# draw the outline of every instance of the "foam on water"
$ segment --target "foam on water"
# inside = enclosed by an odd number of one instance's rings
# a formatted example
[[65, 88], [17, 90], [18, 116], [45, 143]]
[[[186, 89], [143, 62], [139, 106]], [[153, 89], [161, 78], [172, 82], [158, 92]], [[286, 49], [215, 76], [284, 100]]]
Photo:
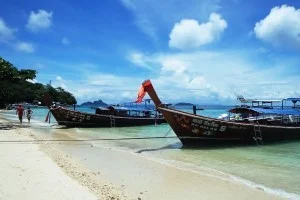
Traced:
[[299, 194], [291, 193], [287, 192], [282, 189], [274, 188], [270, 188], [264, 185], [249, 181], [240, 177], [236, 176], [220, 171], [210, 168], [203, 166], [198, 166], [191, 163], [188, 163], [180, 161], [164, 159], [159, 158], [154, 156], [150, 153], [145, 152], [137, 154], [137, 153], [124, 147], [112, 147], [106, 144], [104, 147], [102, 143], [100, 144], [94, 141], [93, 146], [96, 146], [100, 148], [112, 149], [116, 151], [126, 152], [126, 153], [130, 152], [132, 155], [142, 157], [145, 159], [153, 161], [167, 166], [186, 171], [198, 174], [220, 179], [226, 181], [236, 182], [247, 186], [256, 189], [260, 189], [268, 193], [276, 195], [284, 198], [297, 200], [300, 199], [300, 195]]

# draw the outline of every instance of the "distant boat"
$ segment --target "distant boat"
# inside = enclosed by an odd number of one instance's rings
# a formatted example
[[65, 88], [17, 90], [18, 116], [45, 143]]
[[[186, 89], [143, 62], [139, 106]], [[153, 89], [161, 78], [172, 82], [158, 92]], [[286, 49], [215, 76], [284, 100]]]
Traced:
[[246, 99], [241, 95], [235, 94], [237, 98], [237, 100], [239, 100], [242, 104], [243, 102], [243, 106], [245, 106], [249, 103], [251, 103], [251, 106], [254, 107], [265, 107], [263, 108], [271, 107], [269, 108], [273, 107], [274, 102], [275, 103], [281, 103], [282, 101], [283, 100], [275, 99]]
[[46, 102], [51, 113], [54, 117], [59, 125], [64, 125], [68, 127], [125, 127], [132, 126], [153, 125], [157, 124], [166, 123], [163, 117], [158, 111], [151, 109], [146, 108], [128, 107], [116, 106], [100, 107], [95, 109], [95, 114], [90, 113], [82, 112], [75, 110], [68, 109], [61, 106], [52, 106], [50, 98], [46, 96], [44, 101]]
[[27, 107], [34, 108], [42, 107], [40, 106], [35, 104], [27, 103], [21, 103], [17, 104], [13, 104], [10, 106], [12, 109], [16, 109], [19, 105], [21, 105], [25, 108], [29, 108]]
[[[189, 113], [172, 108], [168, 108], [162, 104], [154, 89], [150, 80], [145, 80], [142, 85], [144, 92], [147, 92], [155, 104], [157, 108], [162, 114], [180, 140], [185, 145], [196, 145], [208, 143], [223, 143], [227, 142], [242, 143], [253, 143], [262, 144], [265, 142], [283, 140], [291, 140], [300, 139], [300, 111], [294, 104], [294, 108], [283, 108], [284, 102], [291, 101], [295, 102], [300, 101], [300, 98], [288, 98], [282, 100], [282, 107], [280, 108], [244, 107], [239, 107], [229, 110], [229, 114], [235, 117], [226, 117], [222, 119], [213, 118]], [[145, 94], [139, 94], [138, 99], [142, 99]]]

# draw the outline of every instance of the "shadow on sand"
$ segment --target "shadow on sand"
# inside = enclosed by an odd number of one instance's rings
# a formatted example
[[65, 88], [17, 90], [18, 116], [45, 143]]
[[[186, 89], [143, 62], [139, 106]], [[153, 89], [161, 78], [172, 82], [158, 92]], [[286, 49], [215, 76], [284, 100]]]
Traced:
[[143, 149], [136, 151], [135, 153], [151, 152], [156, 151], [171, 149], [179, 149], [183, 146], [182, 145], [179, 141], [178, 143], [176, 143], [169, 145], [164, 146], [159, 148]]

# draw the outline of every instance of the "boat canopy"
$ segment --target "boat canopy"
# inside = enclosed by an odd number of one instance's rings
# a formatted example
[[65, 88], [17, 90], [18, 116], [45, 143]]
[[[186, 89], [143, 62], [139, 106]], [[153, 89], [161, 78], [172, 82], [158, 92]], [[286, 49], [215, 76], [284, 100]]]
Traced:
[[116, 106], [110, 106], [106, 107], [100, 107], [96, 108], [96, 109], [104, 111], [114, 110], [119, 111], [131, 111], [142, 112], [146, 112], [155, 111], [152, 109], [144, 108], [136, 107], [132, 107]]
[[108, 109], [112, 109], [111, 108], [115, 110], [124, 111], [132, 111], [147, 112], [152, 111], [151, 109], [143, 108], [135, 107], [131, 107], [115, 106], [109, 106]]
[[106, 107], [98, 107], [95, 109], [104, 110], [110, 110]]
[[231, 113], [239, 113], [256, 114], [261, 114], [278, 115], [299, 115], [300, 117], [300, 110], [296, 109], [273, 109], [255, 108], [249, 108], [242, 107], [238, 108], [234, 108], [228, 111]]
[[288, 99], [284, 99], [287, 101], [300, 101], [300, 98], [286, 98]]

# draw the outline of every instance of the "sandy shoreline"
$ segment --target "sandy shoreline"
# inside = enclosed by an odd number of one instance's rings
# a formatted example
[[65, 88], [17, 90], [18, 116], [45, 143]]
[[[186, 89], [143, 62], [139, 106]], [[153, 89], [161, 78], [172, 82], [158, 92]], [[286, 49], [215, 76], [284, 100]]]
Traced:
[[[97, 197], [86, 188], [82, 186], [77, 182], [65, 175], [63, 171], [59, 168], [57, 164], [53, 162], [49, 156], [40, 150], [37, 144], [28, 143], [24, 144], [18, 143], [0, 143], [0, 199], [88, 199], [97, 199]], [[32, 139], [25, 134], [30, 134], [30, 129], [24, 128], [16, 128], [9, 130], [0, 130], [0, 140], [25, 140]]]
[[[2, 199], [18, 199], [27, 195], [29, 199], [41, 199], [31, 194], [41, 195], [43, 190], [50, 193], [53, 186], [46, 180], [50, 178], [53, 179], [61, 178], [60, 182], [62, 185], [55, 184], [55, 188], [59, 189], [62, 196], [64, 193], [73, 194], [79, 193], [76, 198], [68, 197], [63, 197], [63, 199], [133, 199], [282, 199], [277, 196], [272, 195], [258, 188], [253, 188], [231, 180], [226, 180], [182, 170], [153, 161], [141, 156], [108, 148], [97, 147], [87, 142], [83, 143], [73, 142], [46, 142], [32, 143], [25, 144], [15, 143], [0, 143], [0, 148], [1, 156], [6, 158], [1, 160], [0, 170], [5, 172], [0, 174], [0, 196], [8, 197]], [[0, 130], [0, 140], [10, 140], [43, 139], [47, 136], [33, 128], [29, 127], [27, 128], [18, 128], [7, 130]], [[17, 168], [8, 167], [12, 165], [22, 166], [27, 163], [30, 170], [24, 171]], [[21, 176], [11, 176], [11, 184], [7, 184], [5, 177], [12, 174], [21, 174]], [[35, 186], [37, 181], [41, 188], [36, 193]], [[29, 189], [23, 191], [21, 185], [26, 184]], [[36, 154], [40, 155], [44, 159], [39, 159], [37, 164]], [[13, 187], [15, 182], [21, 183], [20, 187]], [[36, 182], [31, 182], [31, 177], [36, 177]], [[25, 159], [14, 159], [15, 155]], [[50, 171], [45, 172], [44, 165]], [[43, 173], [37, 177], [36, 172]], [[15, 198], [8, 198], [13, 194]], [[48, 199], [62, 199], [58, 197]], [[79, 198], [80, 195], [86, 197], [84, 198]], [[5, 120], [0, 120], [5, 124]], [[68, 185], [67, 189], [64, 185]]]

